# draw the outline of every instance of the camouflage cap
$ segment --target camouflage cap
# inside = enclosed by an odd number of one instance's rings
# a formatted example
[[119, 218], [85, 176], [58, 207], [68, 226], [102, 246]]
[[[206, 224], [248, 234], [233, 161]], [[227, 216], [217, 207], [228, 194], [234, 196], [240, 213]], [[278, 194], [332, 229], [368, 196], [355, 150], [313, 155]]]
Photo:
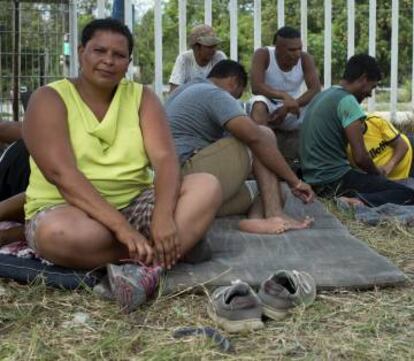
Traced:
[[218, 44], [222, 41], [216, 36], [216, 34], [213, 29], [209, 26], [205, 24], [195, 26], [192, 30], [189, 37], [189, 43], [190, 47], [192, 47], [196, 44], [200, 44], [206, 46], [213, 46]]

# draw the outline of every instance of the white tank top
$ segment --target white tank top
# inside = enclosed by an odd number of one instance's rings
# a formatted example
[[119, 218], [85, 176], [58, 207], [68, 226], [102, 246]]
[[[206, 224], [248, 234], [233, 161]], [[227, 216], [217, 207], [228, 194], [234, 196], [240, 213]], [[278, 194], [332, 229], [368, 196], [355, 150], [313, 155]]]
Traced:
[[286, 92], [294, 98], [298, 98], [301, 93], [301, 86], [304, 80], [304, 75], [302, 67], [302, 62], [300, 58], [297, 63], [290, 71], [286, 72], [280, 69], [276, 59], [276, 52], [275, 47], [267, 47], [269, 54], [269, 64], [265, 72], [265, 83], [272, 87], [278, 90]]

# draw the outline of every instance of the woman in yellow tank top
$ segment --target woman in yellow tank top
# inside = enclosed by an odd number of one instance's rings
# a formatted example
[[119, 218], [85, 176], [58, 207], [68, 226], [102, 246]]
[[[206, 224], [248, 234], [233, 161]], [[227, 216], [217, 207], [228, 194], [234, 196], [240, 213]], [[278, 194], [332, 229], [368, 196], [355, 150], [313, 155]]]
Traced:
[[[180, 181], [179, 167], [162, 106], [155, 94], [149, 89], [124, 78], [131, 58], [133, 39], [127, 27], [112, 19], [101, 19], [90, 22], [83, 31], [79, 51], [80, 72], [78, 78], [61, 80], [39, 89], [33, 94], [24, 123], [24, 138], [31, 156], [31, 175], [26, 195], [26, 238], [41, 256], [57, 264], [68, 267], [88, 269], [129, 259], [148, 265], [157, 264], [168, 270], [201, 239], [214, 217], [221, 200], [221, 191], [216, 179], [208, 174], [193, 174]], [[133, 285], [123, 282], [120, 294]], [[109, 266], [108, 270], [117, 273], [115, 266]]]

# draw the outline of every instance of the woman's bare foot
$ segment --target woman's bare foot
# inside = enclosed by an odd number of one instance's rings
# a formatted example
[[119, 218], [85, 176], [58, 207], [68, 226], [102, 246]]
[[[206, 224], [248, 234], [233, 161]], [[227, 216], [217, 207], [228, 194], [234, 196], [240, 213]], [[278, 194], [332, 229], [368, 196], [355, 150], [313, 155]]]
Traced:
[[281, 216], [268, 218], [266, 219], [247, 219], [240, 221], [239, 226], [239, 230], [250, 233], [269, 234], [279, 234], [292, 229], [302, 229], [309, 228], [312, 223], [313, 223], [313, 219], [308, 217], [301, 221], [296, 220], [286, 215]]

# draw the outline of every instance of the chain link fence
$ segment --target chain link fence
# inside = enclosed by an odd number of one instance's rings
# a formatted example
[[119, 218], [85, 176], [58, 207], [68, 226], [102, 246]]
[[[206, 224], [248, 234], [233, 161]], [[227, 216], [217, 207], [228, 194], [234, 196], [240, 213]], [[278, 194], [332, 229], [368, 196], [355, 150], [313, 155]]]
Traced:
[[0, 0], [0, 120], [20, 120], [23, 110], [32, 91], [43, 85], [67, 75], [69, 63], [68, 45], [69, 21], [69, 0], [46, 0], [42, 1], [18, 0]]

